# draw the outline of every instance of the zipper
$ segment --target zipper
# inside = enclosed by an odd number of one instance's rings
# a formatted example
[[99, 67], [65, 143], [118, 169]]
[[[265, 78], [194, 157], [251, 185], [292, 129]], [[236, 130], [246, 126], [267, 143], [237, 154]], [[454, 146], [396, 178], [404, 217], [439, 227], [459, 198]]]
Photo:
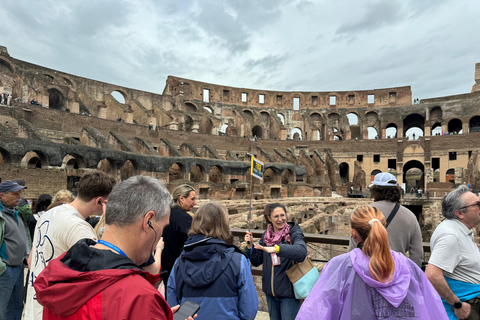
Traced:
[[276, 297], [274, 291], [274, 267], [272, 263], [271, 281], [271, 288], [272, 294], [275, 298]]

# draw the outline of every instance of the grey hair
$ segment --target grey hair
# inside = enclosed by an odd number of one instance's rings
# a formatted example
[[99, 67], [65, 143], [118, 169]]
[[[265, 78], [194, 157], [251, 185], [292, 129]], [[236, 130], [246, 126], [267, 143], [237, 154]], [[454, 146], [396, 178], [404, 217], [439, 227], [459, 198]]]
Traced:
[[458, 219], [454, 212], [458, 210], [462, 211], [466, 209], [459, 209], [466, 205], [465, 201], [461, 197], [462, 194], [472, 191], [466, 185], [461, 185], [446, 195], [442, 200], [442, 212], [443, 216], [447, 219]]
[[156, 221], [160, 221], [163, 217], [169, 213], [170, 204], [173, 199], [164, 184], [155, 178], [146, 176], [134, 176], [121, 182], [114, 186], [109, 196], [105, 214], [105, 221], [108, 226], [112, 224], [124, 227], [133, 224], [144, 216], [148, 211], [154, 211], [155, 215]]

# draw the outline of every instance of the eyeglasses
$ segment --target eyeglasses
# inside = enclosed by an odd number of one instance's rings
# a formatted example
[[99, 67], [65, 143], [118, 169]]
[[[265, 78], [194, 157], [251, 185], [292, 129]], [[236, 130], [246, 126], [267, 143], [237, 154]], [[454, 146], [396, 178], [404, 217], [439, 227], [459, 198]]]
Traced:
[[469, 207], [476, 206], [480, 209], [480, 201], [478, 201], [472, 204], [468, 205], [467, 205], [463, 207], [459, 208], [461, 209], [465, 209]]

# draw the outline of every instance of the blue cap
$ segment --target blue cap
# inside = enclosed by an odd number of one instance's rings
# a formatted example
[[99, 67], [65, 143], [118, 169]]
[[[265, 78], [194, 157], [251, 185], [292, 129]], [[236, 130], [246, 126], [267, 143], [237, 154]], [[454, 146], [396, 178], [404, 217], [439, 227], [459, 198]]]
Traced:
[[21, 190], [26, 189], [27, 187], [19, 185], [17, 182], [10, 180], [9, 180], [1, 183], [0, 184], [0, 193], [11, 192], [17, 192]]

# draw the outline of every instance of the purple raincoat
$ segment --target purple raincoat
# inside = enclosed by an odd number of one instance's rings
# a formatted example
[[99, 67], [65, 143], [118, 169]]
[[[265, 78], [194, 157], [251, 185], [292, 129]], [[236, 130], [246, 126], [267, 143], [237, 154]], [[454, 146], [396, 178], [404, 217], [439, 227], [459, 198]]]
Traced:
[[355, 249], [350, 252], [333, 258], [323, 269], [319, 279], [302, 305], [296, 320], [323, 319], [333, 320], [340, 319], [359, 319], [363, 320], [378, 319], [420, 319], [425, 320], [432, 319], [439, 320], [448, 319], [440, 297], [422, 271], [416, 264], [402, 254], [392, 251], [396, 266], [392, 280], [388, 283], [381, 283], [373, 279], [368, 268], [369, 258], [359, 249]]

